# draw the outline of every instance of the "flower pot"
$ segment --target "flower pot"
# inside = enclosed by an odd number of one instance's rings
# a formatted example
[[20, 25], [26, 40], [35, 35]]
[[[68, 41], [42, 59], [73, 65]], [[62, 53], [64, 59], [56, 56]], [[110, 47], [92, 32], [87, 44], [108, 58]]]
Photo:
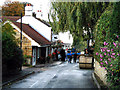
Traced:
[[92, 68], [92, 57], [88, 57], [87, 55], [87, 57], [83, 55], [79, 57], [79, 68]]

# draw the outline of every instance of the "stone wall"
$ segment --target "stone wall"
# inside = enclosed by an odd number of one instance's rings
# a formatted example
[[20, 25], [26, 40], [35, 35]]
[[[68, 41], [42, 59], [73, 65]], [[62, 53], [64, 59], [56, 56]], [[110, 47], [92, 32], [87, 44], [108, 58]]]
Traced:
[[[22, 47], [23, 53], [24, 55], [28, 55], [32, 56], [32, 50], [31, 41], [23, 35], [22, 36]], [[20, 32], [17, 31], [17, 30], [13, 30], [17, 33], [16, 34], [15, 36], [18, 41], [20, 41]], [[19, 43], [19, 45], [20, 45], [20, 44]]]
[[95, 69], [94, 67], [94, 73], [98, 75], [96, 76], [100, 76], [99, 77], [103, 82], [106, 86], [107, 84], [106, 80], [107, 80], [106, 76], [107, 72], [104, 68], [105, 67], [101, 67], [98, 61], [95, 60], [94, 65]]

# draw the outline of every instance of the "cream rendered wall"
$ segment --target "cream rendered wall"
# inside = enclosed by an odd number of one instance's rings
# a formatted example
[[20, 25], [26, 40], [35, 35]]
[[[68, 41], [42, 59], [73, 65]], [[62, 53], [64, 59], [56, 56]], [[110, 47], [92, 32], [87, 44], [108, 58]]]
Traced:
[[58, 38], [59, 36], [59, 40], [63, 41], [63, 43], [70, 43], [72, 46], [73, 42], [73, 38], [71, 34], [70, 35], [70, 31], [68, 31], [63, 33], [61, 32], [60, 31]]

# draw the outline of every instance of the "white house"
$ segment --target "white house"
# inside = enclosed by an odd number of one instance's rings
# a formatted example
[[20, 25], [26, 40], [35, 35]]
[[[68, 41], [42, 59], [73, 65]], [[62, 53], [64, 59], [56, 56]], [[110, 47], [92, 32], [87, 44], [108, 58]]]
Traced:
[[62, 41], [64, 45], [64, 49], [68, 49], [71, 48], [71, 47], [73, 43], [73, 38], [71, 33], [70, 35], [70, 31], [66, 31], [68, 32], [61, 32], [57, 34], [52, 34], [52, 41], [54, 42], [58, 40], [61, 40]]
[[[33, 16], [33, 6], [29, 4], [25, 7], [25, 16], [22, 17], [22, 23], [27, 24], [28, 24], [34, 29], [38, 32], [43, 36], [49, 40], [50, 42], [51, 40], [51, 29], [50, 25], [47, 24], [47, 25], [44, 23], [40, 21], [41, 20], [34, 17]], [[21, 19], [20, 19], [18, 20], [17, 21], [17, 22], [21, 22]]]
[[[22, 38], [22, 48], [24, 52], [22, 52], [26, 55], [30, 55], [32, 56], [32, 60], [31, 60], [30, 64], [34, 65], [33, 66], [37, 64], [38, 59], [43, 58], [41, 59], [45, 59], [48, 55], [48, 54], [52, 53], [50, 52], [51, 38], [51, 29], [50, 25], [43, 21], [32, 16], [33, 11], [32, 6], [33, 5], [29, 4], [25, 7], [25, 16], [22, 17], [22, 31], [23, 29]], [[4, 17], [3, 15], [2, 19], [8, 18], [7, 19], [11, 21], [6, 21], [6, 22], [11, 24], [11, 25], [17, 33], [16, 36], [17, 34], [16, 38], [20, 38], [21, 29], [20, 25], [21, 21], [21, 18], [20, 17], [12, 16]]]

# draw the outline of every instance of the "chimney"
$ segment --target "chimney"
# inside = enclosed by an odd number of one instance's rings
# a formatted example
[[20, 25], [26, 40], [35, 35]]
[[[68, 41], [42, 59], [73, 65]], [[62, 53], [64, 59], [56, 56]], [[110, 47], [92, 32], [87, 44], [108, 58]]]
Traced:
[[26, 4], [25, 9], [25, 16], [32, 16], [33, 8], [31, 4]]

